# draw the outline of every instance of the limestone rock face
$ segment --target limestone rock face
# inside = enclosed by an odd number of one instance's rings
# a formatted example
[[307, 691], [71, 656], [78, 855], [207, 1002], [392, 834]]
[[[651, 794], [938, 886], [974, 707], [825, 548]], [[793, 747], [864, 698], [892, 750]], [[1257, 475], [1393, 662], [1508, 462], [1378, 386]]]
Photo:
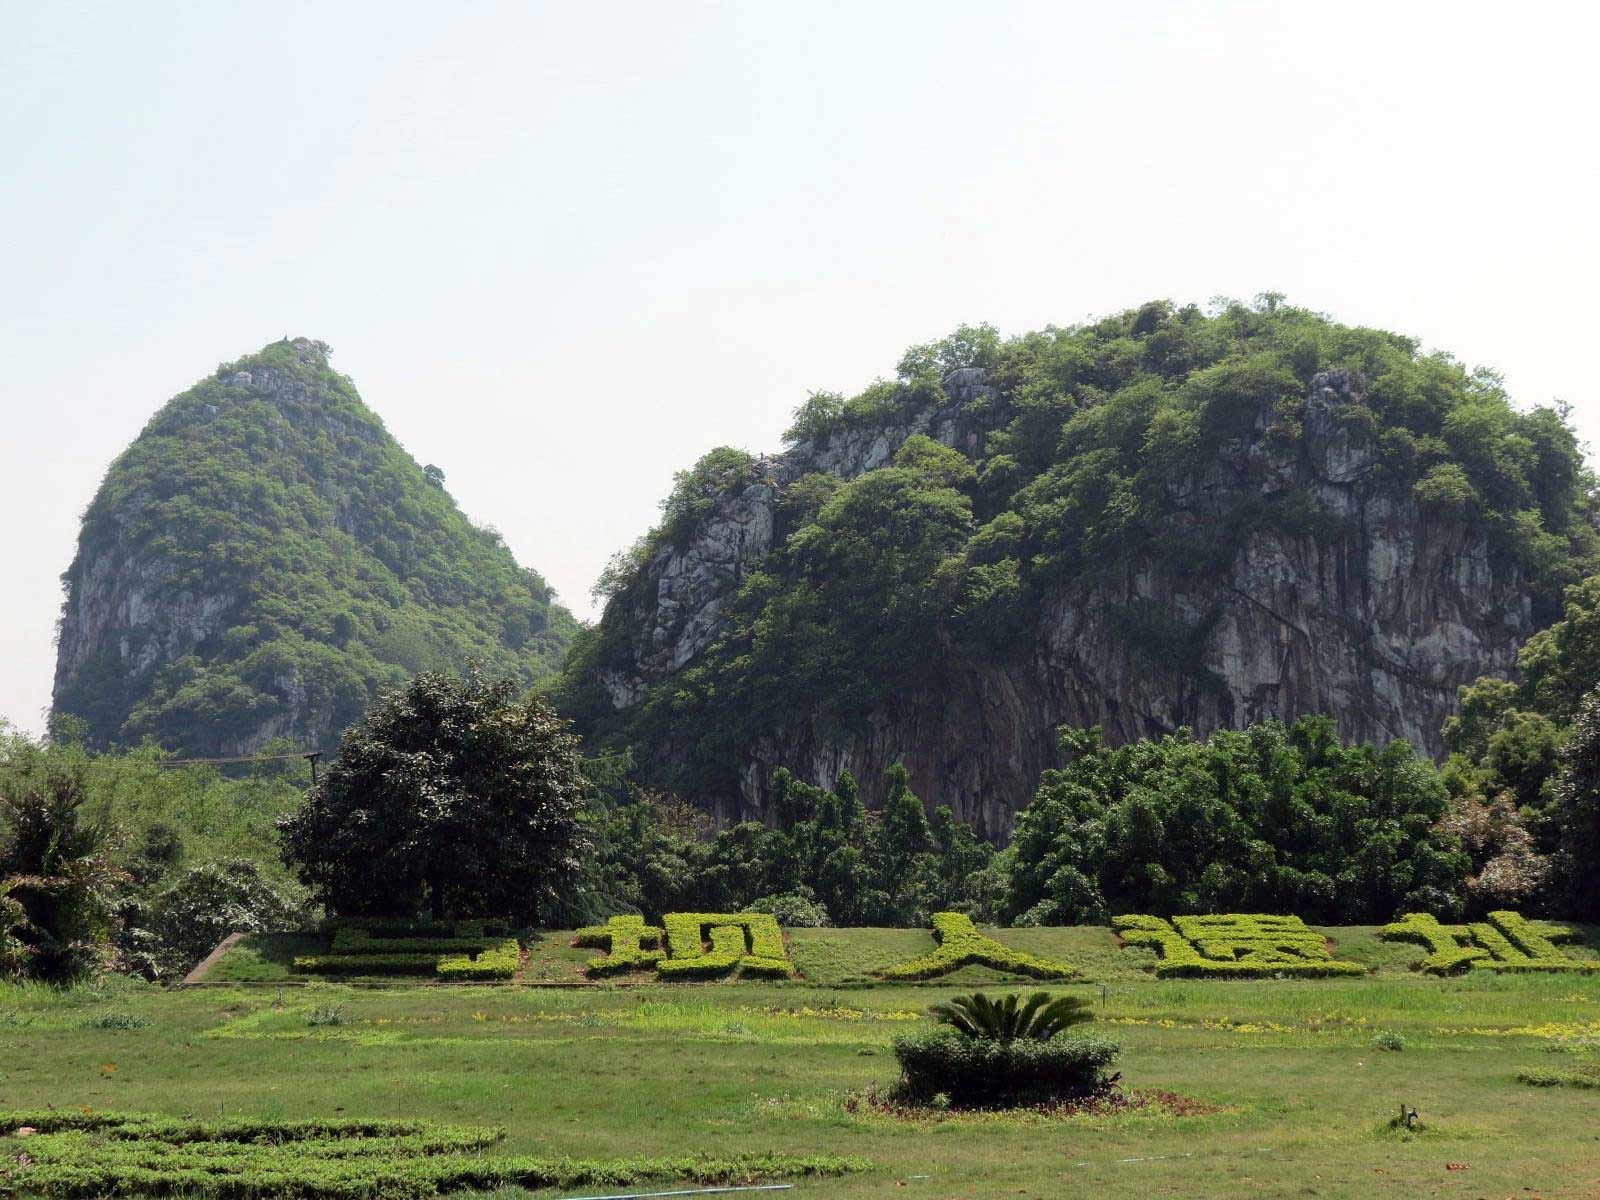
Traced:
[[458, 668], [471, 659], [530, 684], [555, 669], [576, 626], [536, 573], [519, 567], [497, 535], [473, 527], [443, 489], [442, 474], [424, 471], [394, 440], [347, 379], [331, 370], [324, 343], [294, 338], [225, 366], [163, 407], [111, 467], [85, 517], [75, 558], [65, 575], [54, 693], [54, 712], [80, 719], [95, 746], [132, 745], [149, 736], [172, 750], [201, 755], [242, 755], [282, 737], [305, 749], [328, 749], [382, 689], [427, 668]]
[[[871, 714], [863, 729], [846, 737], [821, 733], [801, 711], [788, 726], [743, 749], [739, 797], [706, 797], [728, 817], [760, 816], [775, 766], [826, 786], [849, 770], [873, 804], [884, 769], [903, 758], [925, 803], [946, 804], [990, 834], [1004, 835], [1045, 769], [1056, 764], [1057, 727], [1101, 725], [1113, 743], [1190, 726], [1199, 732], [1315, 713], [1336, 714], [1346, 740], [1406, 740], [1430, 754], [1442, 754], [1440, 728], [1462, 683], [1514, 669], [1517, 647], [1534, 629], [1531, 601], [1515, 570], [1494, 566], [1483, 534], [1464, 521], [1425, 513], [1415, 501], [1369, 486], [1372, 452], [1348, 436], [1332, 414], [1352, 399], [1349, 374], [1327, 371], [1312, 379], [1296, 452], [1286, 455], [1267, 434], [1275, 415], [1263, 409], [1252, 434], [1226, 446], [1210, 469], [1187, 483], [1173, 522], [1198, 531], [1225, 518], [1241, 490], [1308, 490], [1337, 521], [1334, 534], [1253, 533], [1225, 573], [1177, 580], [1151, 569], [1059, 587], [1033, 615], [1030, 651], [1001, 663], [951, 651], [946, 687], [937, 694], [897, 694]], [[967, 409], [989, 389], [980, 370], [969, 367], [946, 378], [942, 404], [915, 412], [895, 426], [798, 446], [759, 463], [758, 481], [722, 498], [683, 550], [663, 549], [645, 566], [647, 602], [627, 614], [637, 650], [630, 670], [610, 672], [605, 681], [613, 704], [622, 709], [693, 660], [718, 633], [725, 603], [768, 550], [783, 489], [809, 471], [829, 471], [847, 480], [883, 464], [915, 432], [974, 455], [984, 433]], [[1115, 623], [1116, 614], [1143, 605], [1206, 631], [1181, 685]]]

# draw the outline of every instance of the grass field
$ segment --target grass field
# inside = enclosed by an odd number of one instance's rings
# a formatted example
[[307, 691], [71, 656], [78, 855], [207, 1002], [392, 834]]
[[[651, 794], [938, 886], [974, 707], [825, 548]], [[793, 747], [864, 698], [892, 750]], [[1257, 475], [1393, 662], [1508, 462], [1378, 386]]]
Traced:
[[[1376, 974], [1352, 980], [1156, 981], [1142, 969], [1149, 957], [1118, 949], [1104, 929], [1006, 930], [1005, 941], [1076, 962], [1091, 982], [1050, 987], [1092, 996], [1100, 1031], [1121, 1040], [1125, 1087], [1174, 1093], [1192, 1103], [1087, 1117], [936, 1113], [915, 1120], [864, 1110], [853, 1098], [897, 1075], [887, 1042], [957, 986], [858, 986], [876, 966], [927, 950], [929, 935], [919, 930], [792, 931], [791, 956], [808, 978], [796, 983], [666, 984], [549, 988], [509, 984], [371, 988], [321, 982], [280, 987], [228, 983], [171, 992], [124, 983], [61, 994], [38, 988], [0, 987], [0, 1107], [83, 1106], [204, 1117], [405, 1117], [505, 1127], [507, 1153], [605, 1158], [704, 1151], [858, 1155], [872, 1165], [857, 1175], [799, 1182], [795, 1195], [823, 1197], [1137, 1196], [1600, 1196], [1600, 1090], [1519, 1083], [1519, 1069], [1582, 1074], [1600, 1059], [1600, 978], [1558, 975], [1425, 978], [1407, 969], [1420, 950], [1377, 941], [1373, 930], [1334, 930], [1341, 956], [1373, 963]], [[524, 981], [575, 981], [588, 955], [554, 934], [532, 945]], [[271, 980], [292, 948], [264, 938], [224, 962], [227, 974]], [[1421, 1129], [1398, 1133], [1386, 1125], [1402, 1103], [1420, 1110]], [[0, 1157], [19, 1151], [0, 1138]]]

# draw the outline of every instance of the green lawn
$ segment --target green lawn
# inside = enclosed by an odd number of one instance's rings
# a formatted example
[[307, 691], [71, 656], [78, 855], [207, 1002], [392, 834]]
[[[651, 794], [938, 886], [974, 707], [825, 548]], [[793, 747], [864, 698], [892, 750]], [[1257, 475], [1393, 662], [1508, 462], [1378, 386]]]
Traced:
[[[1600, 978], [1477, 974], [1434, 980], [1406, 970], [1418, 949], [1378, 942], [1369, 930], [1335, 930], [1341, 955], [1373, 962], [1380, 972], [1363, 980], [1155, 981], [1101, 929], [1005, 931], [1013, 945], [1078, 962], [1091, 982], [1057, 986], [1092, 997], [1102, 1031], [1122, 1041], [1125, 1085], [1173, 1092], [1215, 1111], [1177, 1117], [1155, 1109], [1099, 1118], [942, 1114], [915, 1121], [851, 1111], [850, 1096], [895, 1078], [889, 1038], [922, 1022], [925, 1006], [956, 988], [858, 985], [882, 961], [925, 951], [931, 940], [920, 930], [792, 931], [791, 956], [809, 978], [801, 982], [539, 988], [524, 985], [366, 988], [320, 982], [290, 987], [220, 985], [172, 992], [126, 984], [62, 995], [36, 988], [0, 988], [0, 1107], [84, 1106], [206, 1117], [409, 1117], [504, 1126], [506, 1153], [593, 1157], [742, 1152], [858, 1155], [874, 1165], [862, 1175], [800, 1182], [795, 1194], [815, 1197], [1146, 1196], [1593, 1196], [1600, 1193], [1600, 1090], [1518, 1083], [1518, 1069], [1586, 1074], [1600, 1058]], [[587, 955], [556, 934], [534, 943], [525, 978], [575, 979]], [[293, 948], [266, 940], [233, 963], [267, 978]], [[1421, 1110], [1422, 1131], [1397, 1135], [1384, 1127], [1402, 1102]], [[1377, 1049], [1379, 1034], [1398, 1034], [1403, 1050]], [[19, 1144], [0, 1139], [0, 1157], [19, 1153]]]

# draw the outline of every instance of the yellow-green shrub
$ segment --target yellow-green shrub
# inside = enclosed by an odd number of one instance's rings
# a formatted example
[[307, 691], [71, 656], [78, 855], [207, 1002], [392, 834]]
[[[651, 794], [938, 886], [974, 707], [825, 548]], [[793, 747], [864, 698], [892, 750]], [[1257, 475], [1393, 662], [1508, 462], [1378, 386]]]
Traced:
[[1039, 978], [1070, 978], [1077, 970], [1069, 963], [1043, 959], [1005, 945], [980, 933], [966, 914], [943, 911], [932, 916], [933, 934], [938, 946], [933, 952], [885, 969], [882, 973], [885, 979], [908, 981], [924, 980], [944, 975], [969, 965], [982, 965], [997, 970]]
[[1156, 948], [1160, 956], [1154, 971], [1160, 977], [1267, 978], [1280, 976], [1302, 978], [1361, 975], [1367, 970], [1362, 964], [1333, 960], [1325, 939], [1297, 917], [1262, 914], [1223, 914], [1161, 918], [1142, 914], [1118, 916], [1111, 923], [1125, 944]]

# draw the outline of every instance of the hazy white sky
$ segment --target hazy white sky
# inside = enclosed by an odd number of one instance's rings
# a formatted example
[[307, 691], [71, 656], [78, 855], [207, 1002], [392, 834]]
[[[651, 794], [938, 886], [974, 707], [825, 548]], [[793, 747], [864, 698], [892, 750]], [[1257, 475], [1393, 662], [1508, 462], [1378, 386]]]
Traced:
[[983, 319], [1009, 333], [1101, 314], [1157, 296], [1186, 301], [1275, 290], [1346, 321], [1392, 327], [1503, 373], [1521, 401], [1568, 400], [1587, 439], [1600, 440], [1593, 279], [1600, 267], [1595, 11], [1589, 4], [1414, 4], [726, 3], [49, 3], [0, 1], [0, 716], [37, 731], [49, 700], [60, 574], [72, 557], [77, 521], [109, 462], [163, 402], [228, 360], [287, 334], [319, 337], [409, 451], [445, 469], [450, 490], [587, 616], [587, 589], [608, 556], [650, 525], [673, 472], [716, 443], [773, 449], [793, 407], [813, 389], [853, 391], [892, 368], [904, 346]]

